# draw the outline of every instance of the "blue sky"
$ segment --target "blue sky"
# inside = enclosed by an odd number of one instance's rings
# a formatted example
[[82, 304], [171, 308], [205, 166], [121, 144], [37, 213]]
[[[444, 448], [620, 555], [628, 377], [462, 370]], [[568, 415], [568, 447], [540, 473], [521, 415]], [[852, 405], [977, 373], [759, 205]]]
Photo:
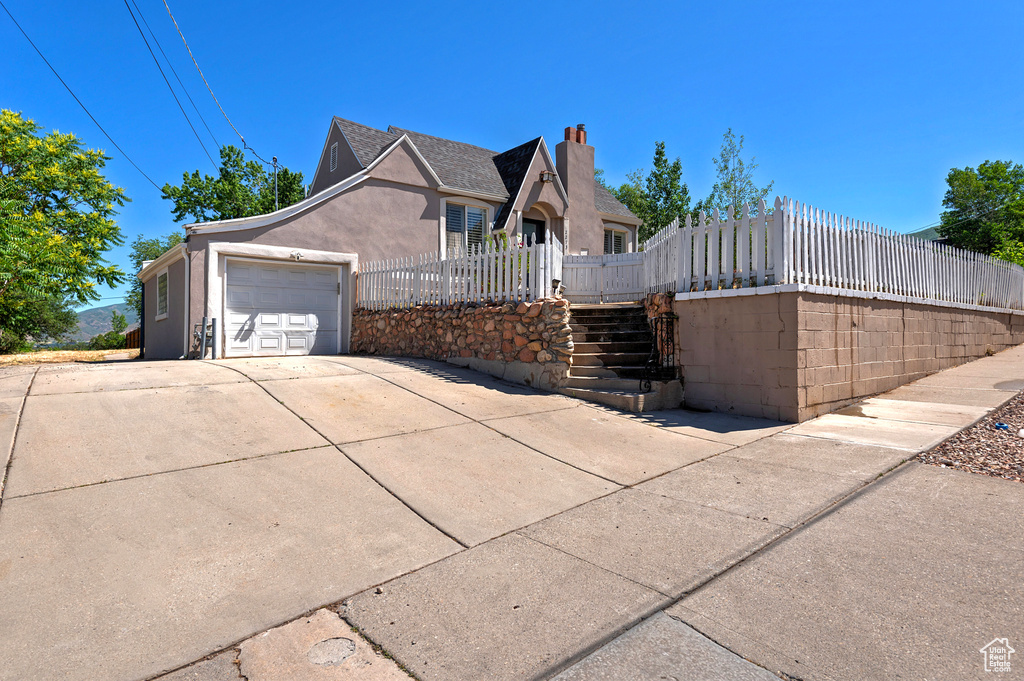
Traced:
[[[714, 181], [712, 161], [727, 127], [745, 136], [745, 155], [757, 157], [759, 185], [774, 179], [776, 192], [899, 231], [914, 231], [937, 222], [949, 169], [996, 159], [1021, 161], [1024, 54], [1019, 48], [1024, 2], [886, 2], [540, 3], [304, 3], [167, 0], [195, 55], [230, 119], [257, 152], [311, 178], [333, 114], [385, 129], [388, 124], [502, 150], [542, 134], [553, 148], [565, 126], [584, 123], [607, 179], [618, 185], [632, 169], [649, 168], [655, 140], [664, 140], [670, 157], [679, 156], [693, 197], [705, 197]], [[113, 138], [157, 184], [180, 183], [184, 171], [215, 172], [159, 74], [122, 0], [76, 3], [51, 0], [3, 0], [9, 10]], [[160, 236], [174, 230], [169, 203], [113, 148], [46, 67], [4, 13], [0, 14], [5, 66], [0, 72], [0, 107], [17, 110], [49, 130], [69, 131], [112, 156], [105, 173], [133, 199], [118, 216], [127, 243], [108, 258], [128, 270], [127, 244], [139, 234]], [[241, 144], [203, 86], [160, 0], [135, 0], [220, 144]], [[179, 89], [179, 95], [212, 156], [217, 157], [211, 138]], [[100, 305], [116, 302], [123, 288], [104, 291]]]

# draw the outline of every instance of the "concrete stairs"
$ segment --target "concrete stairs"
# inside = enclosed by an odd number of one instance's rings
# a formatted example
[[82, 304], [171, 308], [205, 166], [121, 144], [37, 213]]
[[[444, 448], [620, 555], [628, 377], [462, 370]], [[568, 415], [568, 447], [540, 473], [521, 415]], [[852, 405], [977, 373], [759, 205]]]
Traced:
[[653, 346], [653, 339], [643, 307], [637, 304], [604, 304], [600, 305], [572, 305], [570, 312], [570, 323], [574, 344], [572, 363], [567, 379], [560, 390], [563, 394], [633, 412], [650, 411], [678, 407], [682, 400], [682, 386], [680, 381], [652, 381], [652, 390], [647, 393], [640, 392], [640, 382]]

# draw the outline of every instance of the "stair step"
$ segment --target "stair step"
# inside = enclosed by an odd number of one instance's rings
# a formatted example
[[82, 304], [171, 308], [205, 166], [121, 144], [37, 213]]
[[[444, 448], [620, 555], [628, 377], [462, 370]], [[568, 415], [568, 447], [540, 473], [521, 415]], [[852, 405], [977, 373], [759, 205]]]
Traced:
[[632, 379], [638, 379], [642, 377], [645, 368], [643, 365], [627, 366], [583, 365], [577, 364], [574, 359], [574, 363], [570, 370], [569, 375], [575, 377], [598, 377]]
[[640, 365], [645, 364], [651, 352], [601, 352], [593, 353], [577, 352], [574, 349], [573, 358], [573, 365], [593, 366], [597, 365], [606, 366]]
[[602, 404], [634, 413], [642, 411], [646, 395], [636, 392], [607, 390], [595, 390], [566, 387], [562, 387], [559, 392], [568, 396]]
[[638, 343], [645, 343], [649, 348], [653, 341], [652, 335], [649, 333], [624, 331], [620, 332], [588, 332], [574, 331], [572, 335], [574, 341], [577, 345], [580, 343], [619, 343], [623, 342]]
[[651, 341], [643, 342], [577, 342], [574, 337], [574, 356], [576, 353], [585, 354], [635, 354], [639, 355], [650, 356], [652, 347]]
[[589, 390], [616, 391], [638, 391], [640, 386], [640, 379], [601, 377], [590, 377], [569, 375], [566, 379], [564, 387]]

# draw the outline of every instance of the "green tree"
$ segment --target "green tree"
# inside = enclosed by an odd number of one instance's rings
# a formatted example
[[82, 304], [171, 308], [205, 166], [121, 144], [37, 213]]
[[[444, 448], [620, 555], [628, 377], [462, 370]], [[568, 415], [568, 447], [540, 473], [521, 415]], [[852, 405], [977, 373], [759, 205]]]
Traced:
[[[190, 174], [184, 172], [182, 185], [176, 186], [167, 183], [163, 188], [164, 198], [173, 202], [172, 215], [176, 223], [188, 218], [196, 222], [227, 220], [268, 213], [274, 211], [275, 199], [273, 171], [268, 172], [259, 162], [245, 160], [244, 152], [236, 147], [229, 145], [220, 149], [221, 165], [217, 177], [202, 175], [197, 170]], [[283, 208], [304, 199], [303, 177], [301, 172], [293, 172], [285, 167], [278, 170], [278, 205]]]
[[128, 323], [126, 317], [115, 309], [112, 310], [111, 323], [112, 331], [118, 334], [123, 334], [128, 327]]
[[948, 188], [942, 205], [947, 209], [941, 214], [941, 223], [938, 229], [939, 235], [955, 246], [985, 254], [994, 254], [1001, 258], [1014, 260], [1013, 254], [1019, 252], [1024, 241], [1024, 167], [1009, 161], [986, 161], [976, 168], [951, 169], [947, 177]]
[[71, 300], [82, 304], [99, 298], [96, 285], [116, 285], [123, 280], [123, 273], [115, 266], [108, 265], [102, 255], [112, 247], [123, 243], [120, 231], [114, 219], [116, 208], [128, 200], [123, 190], [109, 183], [100, 172], [108, 158], [99, 151], [86, 149], [77, 137], [56, 131], [40, 136], [41, 127], [14, 111], [2, 110], [0, 114], [0, 332], [24, 340], [27, 336], [20, 321], [24, 312], [36, 304], [49, 306]]
[[66, 342], [67, 336], [78, 328], [78, 317], [73, 308], [73, 300], [40, 296], [17, 291], [4, 296], [0, 301], [0, 319], [4, 319], [4, 325], [0, 335], [0, 355], [30, 350], [32, 345], [49, 341]]
[[[163, 237], [146, 238], [140, 235], [131, 244], [132, 251], [129, 257], [136, 273], [141, 270], [144, 262], [154, 260], [171, 248], [181, 243], [183, 239], [183, 233], [179, 231]], [[142, 319], [142, 284], [137, 277], [133, 277], [129, 291], [125, 298], [125, 302], [134, 309], [138, 319]]]
[[741, 155], [745, 138], [741, 135], [738, 140], [730, 128], [724, 133], [719, 155], [713, 159], [716, 171], [717, 180], [712, 189], [710, 195], [695, 206], [695, 212], [702, 210], [709, 214], [717, 207], [723, 216], [726, 208], [732, 206], [738, 216], [744, 203], [749, 203], [752, 215], [756, 214], [759, 201], [767, 198], [774, 185], [774, 180], [762, 188], [757, 187], [753, 180], [754, 171], [759, 167], [753, 156], [748, 163], [744, 161]]
[[[690, 197], [688, 187], [682, 180], [682, 170], [680, 158], [669, 162], [665, 149], [665, 143], [660, 141], [655, 144], [652, 170], [645, 176], [641, 169], [627, 174], [627, 182], [611, 190], [618, 200], [626, 206], [635, 215], [643, 221], [639, 235], [641, 242], [651, 237], [657, 230], [689, 212]], [[601, 177], [596, 179], [603, 180], [603, 171]]]

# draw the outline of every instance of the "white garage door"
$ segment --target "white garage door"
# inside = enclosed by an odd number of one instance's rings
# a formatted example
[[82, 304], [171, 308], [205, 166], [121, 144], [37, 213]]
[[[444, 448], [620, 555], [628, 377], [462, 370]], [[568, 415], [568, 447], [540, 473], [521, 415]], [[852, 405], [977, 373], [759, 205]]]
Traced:
[[268, 263], [228, 259], [226, 263], [226, 308], [225, 313], [226, 357], [321, 354], [337, 354], [339, 326], [339, 268], [287, 263]]

